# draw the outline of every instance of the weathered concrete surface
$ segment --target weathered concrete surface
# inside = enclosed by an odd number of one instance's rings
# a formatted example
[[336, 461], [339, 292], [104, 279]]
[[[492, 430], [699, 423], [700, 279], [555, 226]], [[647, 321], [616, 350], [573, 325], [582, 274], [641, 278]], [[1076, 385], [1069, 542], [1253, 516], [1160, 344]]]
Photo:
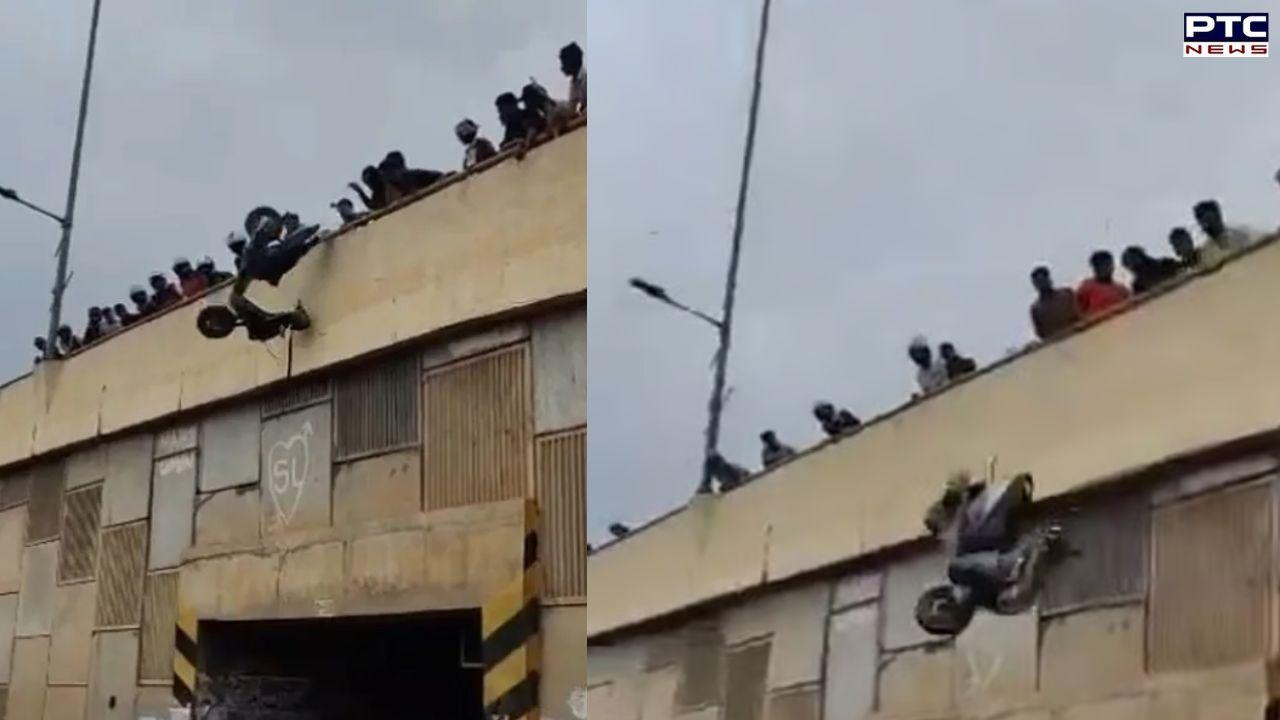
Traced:
[[499, 325], [476, 333], [470, 333], [435, 344], [423, 352], [422, 365], [424, 369], [430, 369], [469, 357], [485, 353], [498, 348], [516, 343], [529, 337], [529, 327], [526, 322], [517, 321]]
[[199, 488], [202, 493], [244, 485], [255, 485], [259, 482], [260, 454], [260, 409], [256, 403], [249, 403], [212, 415], [201, 424], [200, 435], [200, 453]]
[[65, 467], [65, 477], [66, 489], [71, 490], [105, 480], [107, 469], [106, 445], [99, 443], [68, 456]]
[[195, 516], [195, 544], [200, 546], [250, 542], [255, 541], [260, 537], [260, 522], [261, 514], [260, 487], [238, 487], [224, 490], [200, 497]]
[[766, 717], [770, 720], [819, 720], [820, 714], [820, 690], [816, 687], [791, 689], [771, 695], [766, 701], [767, 710]]
[[646, 651], [644, 644], [636, 639], [609, 646], [594, 646], [590, 648], [588, 663], [588, 699], [589, 717], [597, 717], [598, 708], [601, 717], [629, 720], [638, 720], [640, 712], [641, 681]]
[[970, 627], [956, 639], [956, 692], [960, 709], [970, 714], [990, 714], [1003, 706], [1024, 702], [1036, 692], [1039, 624], [1036, 613], [1030, 612], [1012, 616], [998, 616], [984, 611], [975, 615]]
[[6, 685], [10, 683], [12, 652], [16, 633], [18, 598], [17, 594], [0, 595], [0, 685]]
[[644, 720], [670, 720], [674, 714], [675, 695], [679, 679], [679, 668], [672, 666], [649, 672], [644, 676], [640, 718]]
[[736, 645], [751, 639], [772, 636], [766, 680], [766, 689], [779, 688], [816, 680], [820, 677], [826, 617], [829, 600], [829, 587], [825, 584], [814, 584], [764, 597], [758, 602], [737, 606], [726, 611], [721, 622], [725, 645]]
[[97, 585], [92, 582], [59, 586], [55, 593], [55, 613], [50, 650], [49, 683], [54, 684], [83, 684], [88, 682]]
[[881, 594], [883, 585], [883, 573], [878, 571], [859, 571], [849, 574], [836, 582], [832, 601], [832, 609], [841, 609], [855, 604], [868, 602], [879, 598]]
[[102, 504], [102, 527], [111, 526], [145, 518], [148, 513], [150, 497], [153, 448], [152, 435], [141, 434], [111, 443], [107, 448], [107, 467]]
[[954, 698], [955, 654], [953, 648], [946, 646], [917, 648], [882, 657], [879, 684], [879, 709], [884, 716], [921, 717], [945, 716], [954, 710]]
[[327, 405], [317, 405], [292, 413], [275, 417], [263, 422], [261, 447], [262, 489], [262, 531], [264, 536], [330, 525], [332, 492], [331, 477], [331, 408]]
[[350, 572], [350, 588], [353, 593], [374, 596], [397, 593], [422, 587], [427, 584], [426, 566], [427, 562], [425, 535], [422, 531], [413, 530], [359, 538], [350, 543], [349, 550]]
[[54, 611], [54, 600], [59, 542], [54, 541], [27, 547], [24, 552], [22, 587], [19, 596], [17, 635], [23, 637], [50, 634]]
[[580, 703], [587, 684], [586, 631], [586, 607], [582, 605], [545, 607], [542, 611], [543, 663], [540, 687], [543, 717], [567, 720], [574, 720], [571, 703]]
[[49, 687], [45, 707], [44, 720], [83, 720], [87, 701], [87, 687]]
[[946, 581], [946, 556], [939, 550], [893, 563], [886, 570], [884, 590], [884, 612], [883, 647], [888, 650], [921, 644], [935, 639], [920, 628], [914, 617], [915, 604], [921, 593], [929, 587]]
[[6, 720], [43, 720], [47, 691], [46, 680], [48, 667], [50, 638], [46, 637], [20, 638], [15, 642], [12, 677], [9, 689]]
[[532, 357], [534, 373], [534, 404], [535, 432], [542, 433], [581, 425], [587, 423], [587, 310], [585, 304], [580, 307], [535, 321], [532, 328]]
[[873, 709], [878, 671], [878, 607], [874, 605], [861, 605], [830, 617], [826, 674], [827, 682], [824, 701], [826, 718], [862, 718]]
[[621, 720], [640, 720], [640, 710], [638, 700], [631, 694], [624, 695], [621, 688], [612, 683], [603, 683], [589, 688], [587, 695], [589, 717], [599, 716]]
[[85, 717], [89, 720], [135, 720], [136, 680], [138, 668], [139, 638], [137, 630], [98, 633], [94, 639], [94, 658]]
[[413, 515], [422, 511], [422, 458], [420, 449], [412, 449], [340, 464], [334, 469], [333, 509], [335, 525], [339, 526]]
[[[736, 491], [705, 502], [696, 502], [664, 520], [598, 552], [589, 559], [591, 635], [617, 629], [761, 584], [795, 576], [922, 536], [921, 515], [951, 472], [963, 468], [979, 471], [986, 458], [997, 455], [1001, 468], [1033, 473], [1038, 497], [1049, 498], [1104, 478], [1121, 476], [1172, 456], [1210, 448], [1280, 427], [1280, 365], [1268, 360], [1280, 351], [1280, 327], [1257, 328], [1252, 309], [1273, 307], [1280, 298], [1280, 243], [1266, 246], [1123, 313], [980, 374], [863, 429], [857, 435], [807, 455]], [[1105, 406], [1114, 411], [1082, 422], [1079, 407]], [[660, 572], [668, 558], [682, 558], [681, 572]], [[1161, 418], [1160, 433], [1147, 432], [1152, 418]], [[637, 586], [633, 577], [651, 578]]]
[[1047, 621], [1042, 628], [1040, 658], [1040, 691], [1051, 702], [1057, 704], [1072, 704], [1103, 697], [1139, 686], [1144, 680], [1144, 615], [1142, 606], [1124, 606], [1086, 611]]
[[179, 600], [203, 619], [249, 619], [271, 616], [277, 600], [280, 556], [272, 554], [239, 553], [188, 562], [183, 564], [179, 580]]
[[342, 599], [345, 586], [344, 561], [344, 545], [340, 540], [305, 547], [286, 553], [282, 560], [279, 581], [279, 599], [281, 604], [299, 606], [319, 615], [331, 612], [335, 602]]
[[26, 529], [26, 506], [20, 506], [0, 512], [0, 593], [10, 593], [17, 592], [22, 583], [22, 560]]
[[156, 460], [154, 468], [153, 509], [151, 517], [148, 569], [153, 570], [177, 567], [181, 562], [183, 552], [192, 542], [194, 518], [194, 504], [196, 489], [196, 454], [194, 450]]
[[136, 702], [136, 712], [139, 719], [153, 718], [157, 720], [168, 720], [171, 716], [169, 710], [180, 707], [173, 698], [170, 688], [154, 686], [140, 686], [137, 691]]
[[1131, 720], [1148, 717], [1149, 706], [1147, 695], [1138, 695], [1131, 697], [1121, 697], [1095, 703], [1078, 705], [1065, 709], [1058, 715], [1061, 720]]
[[170, 426], [157, 432], [155, 438], [155, 457], [160, 458], [197, 448], [199, 441], [199, 426], [194, 423], [184, 423]]

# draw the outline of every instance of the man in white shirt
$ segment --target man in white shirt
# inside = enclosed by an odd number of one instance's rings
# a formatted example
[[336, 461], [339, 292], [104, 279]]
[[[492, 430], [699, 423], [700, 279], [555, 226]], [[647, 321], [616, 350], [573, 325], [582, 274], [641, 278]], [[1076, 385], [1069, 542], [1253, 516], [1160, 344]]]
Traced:
[[584, 53], [575, 41], [561, 48], [559, 53], [560, 63], [562, 72], [570, 79], [568, 106], [576, 113], [581, 114], [586, 112], [587, 102], [587, 78], [584, 63]]
[[1207, 265], [1213, 265], [1230, 255], [1249, 247], [1255, 240], [1253, 234], [1240, 227], [1230, 227], [1225, 224], [1220, 206], [1216, 200], [1202, 200], [1194, 206], [1193, 213], [1205, 237], [1200, 249], [1202, 262]]
[[940, 359], [934, 358], [926, 338], [918, 336], [912, 340], [908, 350], [908, 355], [917, 367], [916, 379], [922, 393], [929, 394], [936, 392], [946, 386], [948, 377], [945, 363]]

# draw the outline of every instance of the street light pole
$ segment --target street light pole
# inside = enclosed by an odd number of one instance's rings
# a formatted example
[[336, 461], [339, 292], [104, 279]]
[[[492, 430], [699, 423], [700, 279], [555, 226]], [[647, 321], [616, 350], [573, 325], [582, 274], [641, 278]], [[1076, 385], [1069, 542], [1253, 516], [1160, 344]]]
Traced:
[[753, 83], [734, 224], [723, 306], [719, 324], [719, 345], [716, 352], [713, 388], [708, 406], [709, 414], [701, 482], [698, 488], [699, 493], [711, 493], [712, 485], [711, 468], [706, 461], [717, 451], [724, 402], [727, 362], [732, 337], [731, 333], [742, 238], [745, 224], [745, 207], [749, 187], [762, 86], [762, 79], [771, 5], [771, 0], [763, 0], [758, 41], [756, 51]]
[[68, 258], [77, 192], [90, 90], [100, 12], [101, 0], [94, 0], [84, 73], [81, 90], [76, 131], [65, 211], [61, 219], [62, 233], [57, 249], [57, 268], [53, 288], [45, 358], [52, 358], [56, 350], [57, 331], [61, 323], [62, 303], [67, 284]]

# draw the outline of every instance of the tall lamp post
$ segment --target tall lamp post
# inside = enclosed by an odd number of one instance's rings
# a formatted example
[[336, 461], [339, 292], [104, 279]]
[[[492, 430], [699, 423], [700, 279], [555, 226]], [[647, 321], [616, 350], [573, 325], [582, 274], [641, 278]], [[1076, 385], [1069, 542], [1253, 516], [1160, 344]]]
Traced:
[[[714, 365], [713, 387], [708, 406], [708, 424], [705, 434], [704, 462], [698, 493], [712, 492], [711, 466], [707, 461], [717, 452], [724, 404], [727, 364], [732, 337], [732, 325], [742, 241], [745, 225], [745, 207], [749, 188], [762, 88], [762, 80], [772, 0], [763, 0], [755, 59], [752, 91], [735, 212], [735, 216], [721, 317], [717, 319], [671, 300], [661, 287], [633, 279], [631, 284], [649, 296], [694, 315], [716, 327], [719, 339]], [[662, 292], [656, 295], [651, 289]]]
[[61, 216], [21, 198], [14, 189], [0, 187], [0, 197], [24, 206], [59, 223], [62, 231], [56, 251], [57, 262], [46, 342], [45, 357], [52, 358], [56, 350], [56, 338], [61, 319], [63, 298], [67, 285], [69, 252], [80, 170], [82, 153], [100, 13], [101, 0], [94, 0], [86, 58], [79, 103], [78, 116], [65, 209]]

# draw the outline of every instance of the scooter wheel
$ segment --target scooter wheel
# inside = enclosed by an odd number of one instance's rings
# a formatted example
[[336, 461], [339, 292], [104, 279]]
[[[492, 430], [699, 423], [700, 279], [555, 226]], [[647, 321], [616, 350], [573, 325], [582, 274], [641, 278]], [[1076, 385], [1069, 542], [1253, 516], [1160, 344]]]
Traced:
[[915, 615], [918, 625], [931, 635], [946, 636], [955, 636], [962, 632], [972, 620], [975, 610], [974, 604], [967, 602], [961, 602], [956, 596], [954, 587], [947, 585], [941, 585], [926, 590], [919, 599], [916, 606]]
[[214, 339], [225, 338], [233, 332], [238, 323], [238, 319], [231, 309], [223, 305], [208, 305], [199, 311], [196, 323], [200, 333], [207, 338]]

